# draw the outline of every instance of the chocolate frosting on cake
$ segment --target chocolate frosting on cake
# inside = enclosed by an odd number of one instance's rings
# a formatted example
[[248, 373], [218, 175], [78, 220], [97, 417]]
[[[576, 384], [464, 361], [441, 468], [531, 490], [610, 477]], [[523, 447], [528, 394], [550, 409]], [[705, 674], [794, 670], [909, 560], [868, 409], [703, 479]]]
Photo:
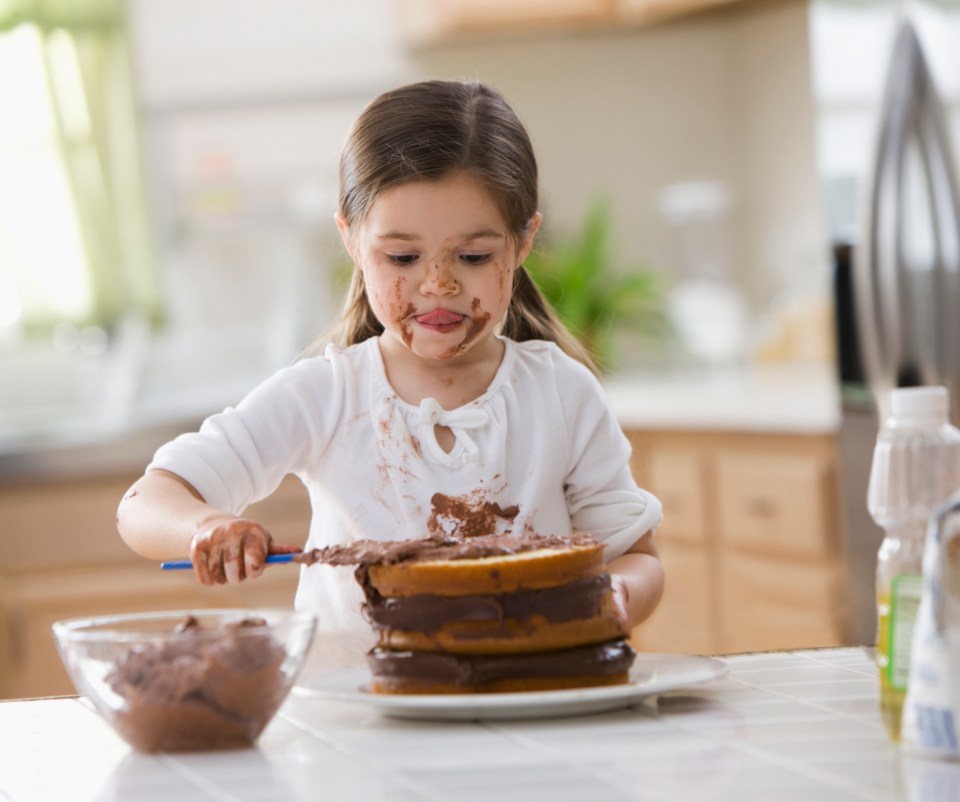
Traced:
[[551, 652], [481, 656], [462, 656], [433, 652], [398, 651], [376, 648], [368, 654], [368, 663], [374, 675], [386, 681], [393, 677], [404, 679], [416, 677], [427, 683], [431, 682], [469, 686], [515, 677], [533, 678], [615, 674], [628, 671], [633, 663], [636, 653], [624, 639], [600, 644]]
[[367, 601], [363, 608], [366, 616], [375, 627], [432, 632], [453, 621], [524, 621], [535, 615], [541, 616], [552, 623], [593, 617], [599, 613], [611, 586], [609, 574], [602, 574], [576, 580], [561, 586], [536, 590], [521, 589], [510, 593], [451, 597], [428, 594], [405, 597], [384, 598], [368, 584], [364, 585]]
[[464, 538], [441, 534], [414, 540], [396, 541], [359, 540], [352, 543], [312, 549], [295, 556], [295, 561], [307, 565], [318, 563], [343, 566], [348, 565], [368, 566], [392, 564], [409, 561], [459, 560], [508, 555], [541, 549], [558, 549], [581, 546], [595, 545], [596, 541], [589, 534], [579, 533], [565, 536], [524, 533], [505, 533]]

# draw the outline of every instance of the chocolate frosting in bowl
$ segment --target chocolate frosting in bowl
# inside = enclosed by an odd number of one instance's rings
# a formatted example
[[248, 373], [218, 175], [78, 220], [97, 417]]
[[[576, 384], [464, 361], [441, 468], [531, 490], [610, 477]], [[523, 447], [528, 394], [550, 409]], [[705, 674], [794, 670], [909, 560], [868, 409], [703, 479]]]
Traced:
[[285, 649], [265, 630], [263, 619], [249, 618], [229, 623], [218, 629], [203, 629], [194, 618], [188, 618], [178, 628], [181, 637], [134, 646], [119, 658], [107, 678], [108, 685], [124, 700], [124, 705], [113, 713], [113, 724], [125, 739], [140, 752], [209, 750], [243, 747], [253, 744], [285, 697], [289, 685], [280, 668], [286, 656]]

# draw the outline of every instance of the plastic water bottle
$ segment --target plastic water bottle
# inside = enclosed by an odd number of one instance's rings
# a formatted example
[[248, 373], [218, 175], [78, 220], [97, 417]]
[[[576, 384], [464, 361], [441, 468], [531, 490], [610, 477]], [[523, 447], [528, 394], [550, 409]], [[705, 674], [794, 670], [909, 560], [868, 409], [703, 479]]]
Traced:
[[913, 630], [922, 593], [922, 560], [925, 535], [931, 516], [960, 486], [960, 431], [949, 422], [949, 392], [944, 386], [893, 389], [890, 399], [890, 413], [879, 432], [874, 452], [868, 491], [868, 511], [885, 533], [878, 555], [876, 583], [878, 622], [876, 660], [879, 672], [881, 712], [890, 737], [899, 741], [903, 703], [908, 684]]

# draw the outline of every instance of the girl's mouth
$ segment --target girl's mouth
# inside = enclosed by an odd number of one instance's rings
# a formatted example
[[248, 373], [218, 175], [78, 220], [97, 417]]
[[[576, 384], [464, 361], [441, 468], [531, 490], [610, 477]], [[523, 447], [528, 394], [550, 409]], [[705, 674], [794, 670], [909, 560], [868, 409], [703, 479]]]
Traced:
[[426, 313], [415, 317], [416, 322], [420, 325], [440, 331], [447, 331], [460, 324], [465, 319], [464, 315], [441, 309], [436, 309]]

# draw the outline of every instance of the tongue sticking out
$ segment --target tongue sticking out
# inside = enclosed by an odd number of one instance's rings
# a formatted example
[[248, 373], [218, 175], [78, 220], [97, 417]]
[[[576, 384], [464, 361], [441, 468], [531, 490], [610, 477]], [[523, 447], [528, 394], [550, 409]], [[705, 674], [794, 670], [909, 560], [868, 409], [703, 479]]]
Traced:
[[437, 309], [426, 314], [416, 317], [417, 321], [425, 325], [434, 326], [438, 326], [455, 324], [461, 322], [465, 316], [445, 310]]

